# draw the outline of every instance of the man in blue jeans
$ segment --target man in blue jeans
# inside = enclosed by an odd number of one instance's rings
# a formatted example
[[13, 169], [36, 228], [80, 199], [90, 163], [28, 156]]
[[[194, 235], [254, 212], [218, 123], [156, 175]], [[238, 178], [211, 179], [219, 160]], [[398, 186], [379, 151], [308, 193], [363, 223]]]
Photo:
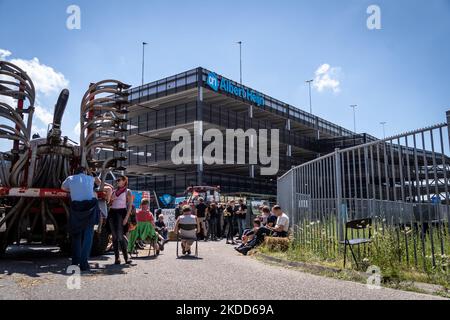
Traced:
[[62, 189], [70, 193], [71, 200], [69, 221], [68, 222], [68, 230], [71, 235], [72, 241], [72, 265], [78, 265], [81, 271], [90, 271], [88, 260], [90, 254], [93, 240], [94, 230], [94, 226], [99, 223], [99, 213], [98, 201], [94, 192], [94, 188], [96, 184], [100, 184], [100, 180], [91, 176], [86, 174], [86, 169], [83, 167], [79, 167], [73, 176], [69, 176], [62, 184]]
[[238, 225], [239, 235], [239, 240], [243, 240], [242, 239], [243, 234], [246, 229], [246, 222], [247, 210], [247, 206], [242, 199], [239, 200], [238, 208], [236, 214], [236, 220]]

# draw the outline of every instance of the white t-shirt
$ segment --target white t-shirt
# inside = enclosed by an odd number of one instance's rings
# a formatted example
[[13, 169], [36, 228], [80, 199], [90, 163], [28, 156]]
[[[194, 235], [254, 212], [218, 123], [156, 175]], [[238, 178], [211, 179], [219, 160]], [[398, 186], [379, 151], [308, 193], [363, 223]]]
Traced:
[[280, 226], [282, 227], [282, 231], [288, 232], [289, 228], [289, 218], [285, 213], [281, 213], [283, 214], [277, 218], [276, 226]]

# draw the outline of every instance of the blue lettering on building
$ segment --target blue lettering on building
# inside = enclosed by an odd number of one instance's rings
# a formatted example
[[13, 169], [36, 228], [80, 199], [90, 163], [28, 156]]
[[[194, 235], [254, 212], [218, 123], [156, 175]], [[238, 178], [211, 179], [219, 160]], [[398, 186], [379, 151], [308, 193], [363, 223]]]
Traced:
[[218, 92], [219, 90], [231, 94], [249, 101], [259, 106], [263, 106], [265, 104], [265, 100], [263, 96], [253, 90], [246, 88], [242, 88], [238, 86], [233, 84], [230, 80], [223, 78], [220, 81], [216, 73], [210, 72], [207, 78], [207, 83], [214, 91]]

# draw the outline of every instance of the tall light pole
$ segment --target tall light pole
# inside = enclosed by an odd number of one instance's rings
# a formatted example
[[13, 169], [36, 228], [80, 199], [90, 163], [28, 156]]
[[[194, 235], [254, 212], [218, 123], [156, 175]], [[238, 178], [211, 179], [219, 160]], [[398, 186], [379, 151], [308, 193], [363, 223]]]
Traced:
[[240, 54], [240, 84], [242, 85], [243, 82], [242, 77], [242, 41], [238, 41], [237, 44], [239, 44]]
[[382, 124], [383, 132], [383, 136], [385, 140], [386, 138], [386, 134], [385, 127], [387, 123], [388, 122], [380, 122], [381, 126]]
[[312, 115], [312, 98], [311, 89], [311, 85], [314, 80], [308, 80], [305, 82], [309, 84], [309, 92], [310, 108], [310, 112]]
[[143, 42], [142, 43], [142, 87], [144, 84], [144, 75], [145, 59], [145, 46], [149, 43]]
[[356, 135], [356, 107], [357, 109], [358, 105], [350, 105], [351, 108], [353, 108], [353, 112], [354, 124], [354, 132]]

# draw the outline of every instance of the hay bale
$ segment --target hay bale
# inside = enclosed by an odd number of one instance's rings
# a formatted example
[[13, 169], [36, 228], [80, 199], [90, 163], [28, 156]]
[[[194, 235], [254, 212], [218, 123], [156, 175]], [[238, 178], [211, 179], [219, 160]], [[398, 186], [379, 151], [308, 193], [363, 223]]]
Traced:
[[271, 251], [278, 251], [285, 252], [289, 249], [290, 245], [290, 240], [287, 238], [269, 237], [265, 237], [264, 244], [264, 246], [270, 250]]

